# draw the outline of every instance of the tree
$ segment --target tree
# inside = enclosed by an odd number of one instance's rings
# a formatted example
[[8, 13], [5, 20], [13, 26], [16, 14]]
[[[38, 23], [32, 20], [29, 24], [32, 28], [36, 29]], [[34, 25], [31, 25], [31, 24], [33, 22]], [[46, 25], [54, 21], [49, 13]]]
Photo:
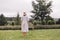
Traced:
[[16, 18], [16, 25], [20, 25], [20, 22], [19, 11]]
[[33, 8], [32, 13], [35, 15], [30, 16], [35, 20], [41, 20], [42, 24], [44, 19], [44, 18], [52, 12], [51, 5], [52, 5], [52, 1], [49, 1], [48, 4], [46, 0], [36, 0], [37, 3], [36, 4], [33, 0], [32, 3]]
[[0, 17], [0, 26], [2, 26], [8, 23], [7, 22], [7, 21], [3, 14], [1, 14]]
[[60, 17], [56, 23], [59, 24], [60, 24]]

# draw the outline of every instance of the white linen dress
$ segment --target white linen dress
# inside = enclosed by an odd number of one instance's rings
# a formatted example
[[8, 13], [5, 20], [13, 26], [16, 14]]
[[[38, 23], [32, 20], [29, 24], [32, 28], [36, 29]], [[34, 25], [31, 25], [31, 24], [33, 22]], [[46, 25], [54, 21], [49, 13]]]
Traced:
[[21, 22], [22, 20], [21, 27], [21, 31], [24, 32], [28, 32], [28, 20], [29, 20], [27, 16], [23, 16], [22, 18], [21, 16]]

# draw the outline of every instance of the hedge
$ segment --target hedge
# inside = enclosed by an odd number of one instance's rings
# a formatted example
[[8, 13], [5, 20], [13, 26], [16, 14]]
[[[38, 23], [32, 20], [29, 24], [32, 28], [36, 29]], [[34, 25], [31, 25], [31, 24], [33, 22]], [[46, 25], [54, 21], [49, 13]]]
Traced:
[[[29, 29], [34, 29], [32, 28], [37, 29], [60, 29], [60, 25], [35, 25], [34, 27], [30, 26]], [[21, 27], [19, 26], [0, 26], [0, 30], [21, 30]]]

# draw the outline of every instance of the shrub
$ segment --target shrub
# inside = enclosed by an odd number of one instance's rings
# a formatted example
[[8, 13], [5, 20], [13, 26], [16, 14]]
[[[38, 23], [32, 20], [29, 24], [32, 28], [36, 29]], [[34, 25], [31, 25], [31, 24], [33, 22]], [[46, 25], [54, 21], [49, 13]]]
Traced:
[[14, 26], [14, 22], [12, 22], [12, 26]]
[[59, 24], [60, 24], [60, 17], [56, 23]]
[[50, 25], [54, 24], [54, 21], [52, 20], [48, 20], [48, 25]]
[[37, 21], [35, 19], [33, 22], [34, 25], [37, 25]]

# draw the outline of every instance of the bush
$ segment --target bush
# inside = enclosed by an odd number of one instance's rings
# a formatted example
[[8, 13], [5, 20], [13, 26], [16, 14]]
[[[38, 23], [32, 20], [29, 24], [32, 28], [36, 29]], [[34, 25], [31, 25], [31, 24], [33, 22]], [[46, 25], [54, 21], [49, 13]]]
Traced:
[[60, 17], [56, 23], [59, 24], [60, 24]]
[[44, 19], [42, 22], [42, 25], [45, 25], [46, 23], [46, 21]]
[[50, 25], [54, 24], [54, 21], [53, 20], [49, 20], [48, 23], [48, 25]]
[[12, 26], [14, 26], [14, 22], [12, 22]]
[[37, 25], [37, 21], [35, 19], [33, 22], [34, 25]]

